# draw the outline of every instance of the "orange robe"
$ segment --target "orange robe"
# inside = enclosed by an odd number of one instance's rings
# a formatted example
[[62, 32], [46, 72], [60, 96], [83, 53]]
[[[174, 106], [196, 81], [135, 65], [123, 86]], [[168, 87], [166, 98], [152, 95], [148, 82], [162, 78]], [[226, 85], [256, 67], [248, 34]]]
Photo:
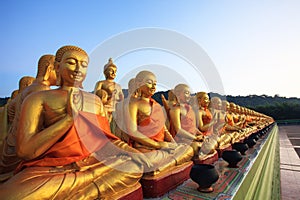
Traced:
[[[186, 115], [180, 115], [180, 118], [181, 128], [194, 135], [196, 135], [197, 132], [196, 121], [195, 115], [193, 110], [191, 106], [187, 104], [186, 103], [185, 107], [187, 111]], [[169, 124], [171, 124], [170, 128], [170, 132], [173, 137], [175, 137], [177, 133], [175, 130], [175, 128], [172, 122]]]
[[[134, 141], [132, 141], [133, 147], [144, 153], [145, 153], [146, 157], [150, 160], [153, 166], [149, 168], [145, 166], [144, 172], [163, 171], [167, 169], [172, 166], [178, 165], [191, 160], [192, 156], [193, 156], [193, 152], [192, 148], [184, 144], [178, 144], [177, 148], [170, 152], [163, 150], [159, 149], [155, 149], [144, 145]], [[144, 135], [156, 141], [164, 141], [165, 131], [165, 119], [166, 119], [161, 106], [154, 100], [150, 98], [150, 102], [152, 106], [152, 110], [150, 116], [141, 116], [143, 115], [138, 116], [138, 130]]]
[[30, 161], [26, 161], [22, 162], [18, 169], [23, 167], [38, 166], [61, 166], [76, 162], [83, 159], [87, 157], [92, 153], [97, 151], [103, 147], [110, 139], [119, 139], [111, 133], [110, 130], [109, 124], [106, 118], [101, 116], [90, 113], [84, 112], [79, 112], [74, 124], [68, 132], [56, 143], [42, 155], [36, 159]]
[[[203, 126], [204, 125], [205, 125], [211, 122], [212, 118], [212, 115], [209, 109], [205, 108], [204, 109], [204, 110], [206, 114], [207, 115], [202, 115]], [[212, 134], [213, 132], [213, 127], [211, 126], [207, 131], [203, 132], [202, 131], [203, 135], [208, 136]]]
[[233, 116], [231, 114], [227, 113], [226, 116], [226, 120], [227, 124], [231, 125], [229, 126], [234, 126], [235, 122], [234, 124]]
[[150, 102], [152, 105], [152, 111], [150, 115], [150, 116], [144, 118], [138, 122], [138, 130], [146, 136], [156, 141], [164, 141], [164, 127], [166, 119], [162, 109], [160, 105], [155, 100], [151, 99], [150, 98]]

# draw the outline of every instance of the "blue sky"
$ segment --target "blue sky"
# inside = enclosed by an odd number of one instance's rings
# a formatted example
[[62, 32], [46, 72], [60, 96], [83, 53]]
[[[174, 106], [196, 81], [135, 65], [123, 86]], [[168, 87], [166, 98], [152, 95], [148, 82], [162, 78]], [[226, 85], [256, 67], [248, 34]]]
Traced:
[[[106, 41], [119, 35], [133, 30], [147, 28], [155, 28], [173, 31], [188, 38], [203, 49], [214, 65], [220, 77], [225, 94], [232, 95], [266, 94], [272, 96], [276, 94], [288, 97], [300, 97], [300, 80], [299, 75], [300, 55], [300, 1], [294, 0], [242, 0], [205, 1], [153, 0], [143, 1], [123, 0], [99, 1], [60, 0], [48, 1], [31, 0], [21, 1], [0, 1], [0, 21], [1, 61], [0, 97], [10, 96], [11, 92], [18, 88], [18, 81], [24, 75], [36, 76], [37, 60], [44, 54], [54, 54], [59, 47], [68, 44], [76, 45], [84, 49], [91, 54]], [[137, 70], [153, 66], [157, 71], [162, 65], [185, 78], [194, 92], [201, 91], [208, 91], [212, 88], [207, 85], [205, 74], [195, 74], [187, 61], [178, 56], [157, 49], [134, 51], [115, 59], [119, 71], [117, 79], [126, 89], [126, 82], [122, 78], [129, 78], [128, 71], [132, 72], [132, 77]], [[99, 78], [88, 78], [84, 84], [84, 88], [89, 91], [93, 89], [96, 81], [104, 78], [102, 74], [103, 66], [109, 58], [100, 58], [99, 70], [95, 68], [87, 72]], [[175, 85], [167, 72], [165, 78], [162, 74], [158, 74], [158, 83], [168, 80], [170, 84], [161, 85], [160, 89], [166, 89]], [[117, 49], [133, 41], [127, 41], [119, 45], [112, 47]], [[197, 82], [191, 81], [198, 78]], [[195, 66], [199, 69], [203, 66]], [[198, 52], [187, 52], [190, 54]]]

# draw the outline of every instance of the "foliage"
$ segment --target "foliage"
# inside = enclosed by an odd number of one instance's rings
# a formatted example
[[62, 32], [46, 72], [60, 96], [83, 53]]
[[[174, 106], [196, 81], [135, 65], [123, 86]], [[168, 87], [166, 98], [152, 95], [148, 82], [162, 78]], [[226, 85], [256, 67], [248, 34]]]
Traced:
[[[216, 96], [222, 99], [222, 100], [226, 100], [230, 102], [233, 102], [238, 105], [249, 108], [272, 117], [276, 120], [291, 119], [300, 119], [300, 99], [295, 97], [291, 98], [281, 97], [278, 95], [273, 96], [275, 97], [264, 95], [235, 96], [227, 95], [221, 95], [217, 93], [209, 93], [210, 98]], [[167, 92], [158, 92], [152, 97], [160, 103], [161, 103], [160, 95], [163, 94], [167, 99], [168, 95]]]

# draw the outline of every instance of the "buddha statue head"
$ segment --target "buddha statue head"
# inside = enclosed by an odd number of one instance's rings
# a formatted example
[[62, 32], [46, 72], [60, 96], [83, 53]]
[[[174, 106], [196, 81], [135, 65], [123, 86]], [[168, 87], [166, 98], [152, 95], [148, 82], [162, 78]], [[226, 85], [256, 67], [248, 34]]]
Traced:
[[224, 100], [222, 102], [222, 110], [225, 111], [229, 111], [230, 107], [230, 105], [228, 101]]
[[210, 103], [209, 97], [207, 93], [205, 92], [198, 92], [197, 91], [196, 96], [198, 102], [198, 106], [204, 108], [208, 108], [208, 107]]
[[180, 84], [176, 85], [173, 91], [178, 103], [188, 104], [190, 102], [191, 98], [191, 94], [189, 86], [185, 84]]
[[89, 59], [88, 54], [82, 49], [76, 46], [66, 45], [68, 46], [64, 46], [57, 50], [55, 58], [55, 67], [57, 78], [57, 85], [61, 86], [63, 85], [71, 87], [78, 87], [82, 88], [82, 83], [84, 80], [86, 76]]
[[245, 107], [240, 106], [240, 113], [242, 114], [246, 114], [246, 110]]
[[104, 65], [103, 72], [105, 76], [106, 80], [114, 80], [116, 76], [117, 71], [117, 67], [113, 62], [112, 58], [109, 58], [108, 63]]
[[36, 78], [38, 79], [39, 78], [43, 80], [41, 81], [48, 81], [50, 85], [55, 85], [56, 83], [56, 75], [54, 65], [55, 60], [55, 56], [53, 55], [45, 55], [41, 56], [38, 62], [38, 69]]
[[222, 108], [222, 102], [220, 98], [218, 97], [212, 97], [210, 101], [210, 107], [217, 110], [221, 110]]
[[19, 93], [20, 93], [27, 87], [32, 84], [35, 79], [34, 77], [29, 76], [25, 76], [21, 78], [19, 82]]
[[132, 97], [138, 97], [138, 94], [135, 82], [135, 78], [133, 78], [129, 80], [128, 85], [128, 95]]
[[156, 77], [152, 72], [144, 70], [145, 71], [141, 71], [136, 75], [135, 80], [135, 85], [137, 89], [140, 96], [145, 97], [150, 97], [154, 94], [156, 90], [156, 86], [157, 82]]
[[18, 95], [19, 91], [20, 90], [15, 90], [11, 93], [11, 97], [9, 98], [13, 99]]
[[230, 107], [229, 111], [233, 113], [236, 113], [236, 104], [232, 102], [230, 102]]
[[236, 105], [236, 110], [235, 108], [236, 113], [240, 114], [241, 112], [241, 107], [238, 105]]

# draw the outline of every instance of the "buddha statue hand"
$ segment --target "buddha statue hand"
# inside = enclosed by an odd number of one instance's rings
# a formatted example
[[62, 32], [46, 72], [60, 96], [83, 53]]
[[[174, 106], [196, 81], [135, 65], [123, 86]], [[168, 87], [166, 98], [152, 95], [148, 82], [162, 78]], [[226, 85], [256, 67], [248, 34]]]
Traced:
[[121, 149], [122, 149], [129, 153], [127, 155], [131, 157], [133, 161], [137, 163], [138, 164], [146, 166], [150, 168], [151, 166], [152, 168], [152, 164], [151, 162], [144, 154], [137, 150], [138, 149], [133, 148], [126, 143], [120, 140], [115, 140], [113, 141], [112, 141], [114, 145]]
[[68, 116], [72, 117], [70, 118], [75, 118], [78, 114], [78, 113], [81, 108], [82, 102], [82, 98], [80, 90], [79, 90], [75, 92], [74, 89], [71, 89], [68, 93], [68, 98], [66, 108]]
[[134, 153], [130, 154], [130, 155], [133, 161], [137, 163], [138, 164], [145, 166], [147, 166], [147, 168], [149, 168], [153, 167], [153, 165], [151, 161], [142, 153]]
[[170, 142], [166, 142], [162, 141], [157, 143], [159, 144], [161, 150], [168, 151], [168, 152], [172, 152], [176, 149], [177, 145], [177, 143]]

